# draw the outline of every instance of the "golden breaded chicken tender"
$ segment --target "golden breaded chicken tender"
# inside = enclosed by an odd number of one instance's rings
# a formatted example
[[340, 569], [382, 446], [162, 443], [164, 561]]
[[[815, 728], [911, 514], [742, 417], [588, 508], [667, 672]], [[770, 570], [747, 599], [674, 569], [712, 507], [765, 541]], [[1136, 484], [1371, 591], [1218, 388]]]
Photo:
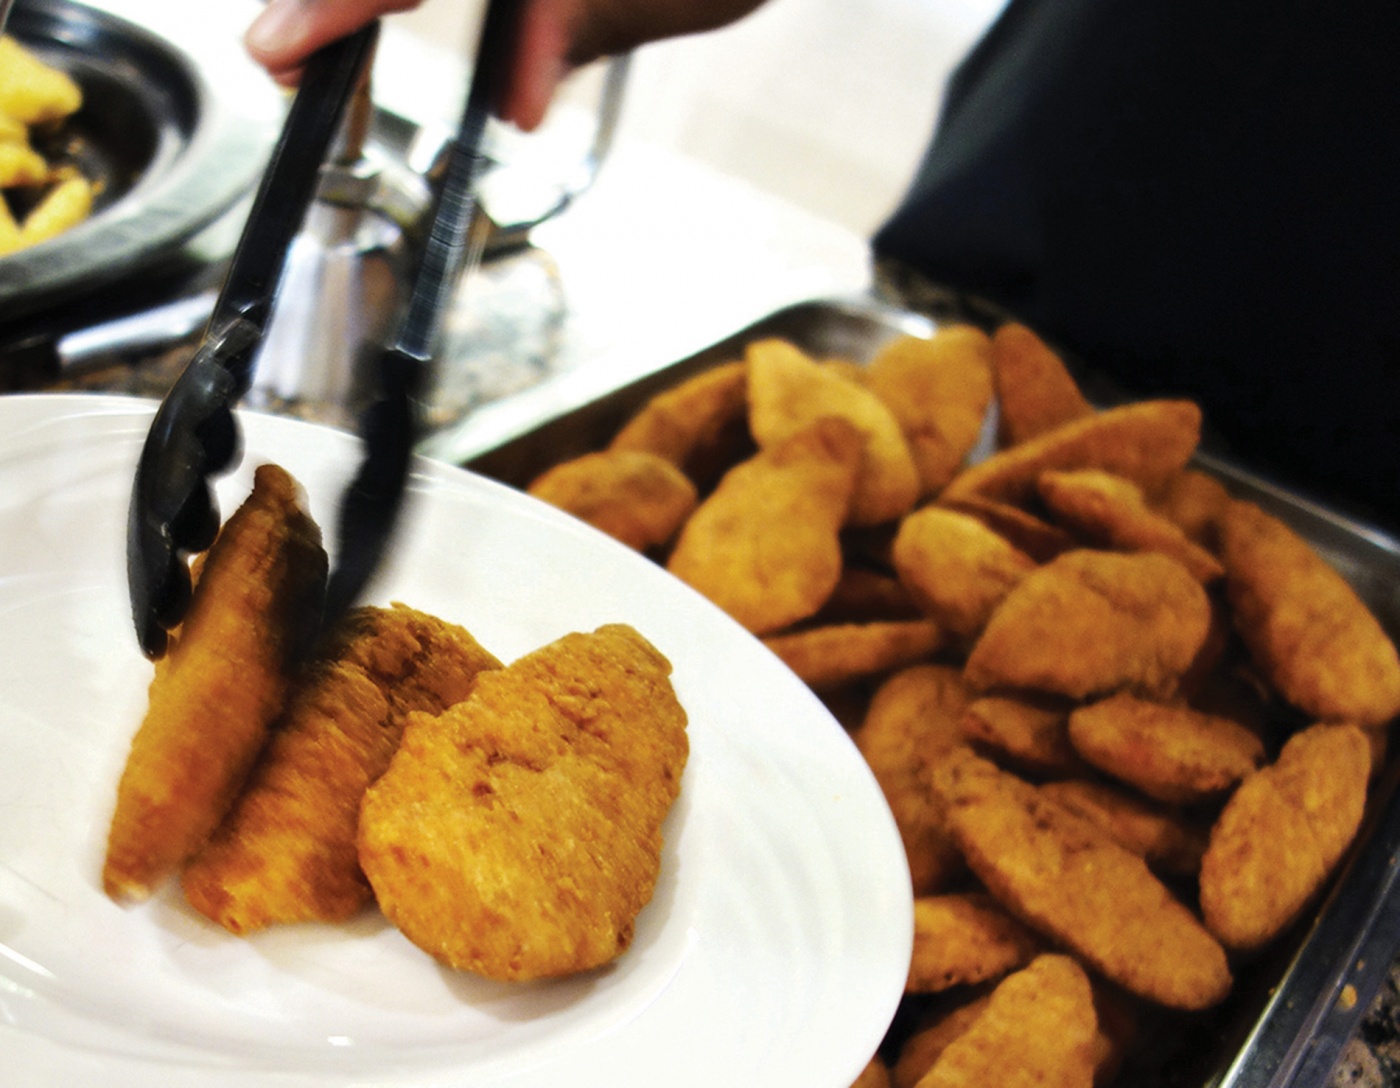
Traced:
[[963, 639], [970, 640], [979, 635], [991, 614], [1015, 585], [1035, 568], [1036, 562], [972, 515], [929, 505], [903, 518], [893, 542], [892, 559], [897, 575], [924, 613]]
[[1067, 730], [1070, 705], [1057, 696], [1013, 695], [987, 695], [972, 701], [963, 717], [961, 727], [965, 737], [974, 748], [991, 753], [1012, 767], [1035, 775], [1052, 777], [1084, 773], [1086, 765], [1070, 743]]
[[644, 552], [669, 543], [696, 507], [698, 499], [695, 486], [679, 468], [661, 456], [646, 451], [608, 450], [585, 454], [552, 467], [529, 484], [526, 492], [583, 520], [635, 550]]
[[1096, 410], [1083, 394], [1061, 357], [1030, 328], [1020, 323], [1008, 322], [998, 326], [991, 339], [991, 362], [999, 408], [998, 441], [1002, 447], [1012, 446], [1039, 436], [1063, 424], [1092, 415]]
[[650, 900], [660, 871], [663, 821], [678, 793], [688, 753], [686, 716], [671, 687], [669, 661], [634, 629], [614, 623], [591, 633], [571, 633], [501, 669], [482, 672], [468, 697], [440, 715], [413, 714], [388, 770], [366, 793], [360, 810], [359, 859], [383, 912], [412, 941], [441, 962], [494, 979], [517, 980], [568, 975], [607, 964], [629, 948], [637, 916]]
[[827, 416], [845, 419], [860, 434], [862, 452], [848, 516], [851, 525], [877, 525], [901, 516], [913, 508], [921, 489], [919, 474], [903, 431], [890, 408], [873, 392], [833, 368], [818, 363], [789, 342], [775, 338], [752, 342], [747, 348], [750, 431], [761, 447], [770, 447], [807, 428], [813, 421]]
[[1032, 497], [1038, 476], [1048, 469], [1099, 468], [1134, 481], [1151, 497], [1184, 467], [1199, 444], [1202, 415], [1199, 406], [1186, 400], [1152, 400], [1123, 405], [1072, 420], [1028, 440], [1002, 450], [961, 472], [941, 494], [940, 501], [950, 503], [973, 495], [1010, 502], [1021, 502]]
[[1263, 946], [1295, 920], [1329, 877], [1358, 830], [1363, 815], [1370, 768], [1370, 746], [1362, 730], [1356, 726], [1319, 724], [1294, 735], [1284, 746], [1276, 762], [1248, 778], [1231, 797], [1212, 830], [1200, 873], [1200, 900], [1207, 926], [1226, 946], [1248, 951]]
[[[986, 1009], [994, 991], [972, 990], [977, 995], [954, 1005], [940, 1004], [919, 1020], [916, 1028], [903, 1042], [891, 1071], [892, 1088], [914, 1088], [952, 1042], [964, 1034]], [[1091, 980], [1095, 1011], [1098, 1022], [1094, 1044], [1095, 1085], [1108, 1085], [1117, 1073], [1137, 1034], [1137, 1018], [1123, 995]]]
[[920, 619], [923, 615], [898, 578], [883, 571], [871, 570], [848, 563], [843, 568], [839, 582], [815, 619], [816, 623], [831, 624], [900, 621]]
[[229, 809], [284, 706], [295, 673], [294, 658], [317, 618], [328, 567], [320, 530], [301, 506], [299, 486], [285, 470], [271, 464], [256, 469], [252, 492], [229, 519], [200, 563], [189, 609], [150, 682], [148, 710], [134, 738], [119, 784], [103, 874], [104, 891], [114, 898], [143, 899], [202, 846]]
[[940, 1004], [930, 1012], [919, 1018], [917, 1027], [902, 1041], [896, 1061], [891, 1070], [893, 1088], [914, 1088], [923, 1075], [931, 1068], [949, 1044], [966, 1032], [986, 1008], [992, 995], [989, 989], [970, 999], [951, 1005]]
[[1172, 478], [1155, 498], [1154, 509], [1180, 527], [1190, 539], [1217, 555], [1219, 547], [1219, 523], [1226, 507], [1232, 499], [1226, 487], [1216, 478], [1198, 469], [1186, 468]]
[[967, 495], [950, 499], [939, 498], [938, 504], [941, 508], [957, 511], [973, 517], [1038, 562], [1045, 562], [1080, 545], [1080, 541], [1063, 527], [1054, 524], [1020, 506], [975, 495]]
[[677, 465], [701, 490], [708, 490], [726, 469], [753, 451], [747, 423], [747, 363], [736, 359], [704, 371], [648, 399], [611, 440], [607, 449], [651, 452]]
[[844, 564], [839, 533], [850, 504], [861, 457], [861, 438], [851, 423], [826, 416], [732, 468], [684, 525], [666, 565], [668, 570], [708, 598], [754, 634], [768, 634], [816, 614], [837, 586]]
[[1126, 782], [1153, 799], [1171, 804], [1193, 804], [1220, 799], [1265, 760], [1264, 744], [1255, 733], [1231, 719], [1179, 706], [1142, 699], [1124, 692], [1075, 709], [1070, 715], [1068, 730], [1071, 743], [1086, 761], [1120, 782]]
[[878, 349], [861, 374], [859, 379], [889, 407], [902, 428], [919, 473], [922, 494], [934, 494], [942, 490], [961, 467], [978, 440], [992, 398], [991, 343], [986, 333], [971, 325], [955, 324], [939, 327], [930, 338], [908, 335], [898, 336]]
[[1009, 591], [970, 651], [965, 667], [969, 682], [978, 689], [1005, 687], [1042, 691], [1080, 699], [1125, 688], [1158, 695], [1171, 695], [1198, 655], [1212, 626], [1210, 598], [1199, 582], [1176, 561], [1155, 553], [1123, 554], [1081, 549], [1065, 553], [1028, 574]]
[[464, 629], [402, 604], [391, 608], [363, 607], [347, 616], [334, 638], [335, 647], [296, 687], [289, 706], [231, 812], [183, 872], [182, 883], [187, 900], [198, 911], [239, 935], [276, 923], [344, 920], [360, 910], [373, 896], [359, 866], [356, 843], [360, 803], [366, 788], [386, 770], [410, 712], [438, 713], [466, 697], [479, 672], [501, 664]]
[[1198, 1010], [1220, 1003], [1233, 984], [1224, 950], [1189, 909], [1147, 867], [1145, 862], [1087, 821], [1041, 795], [1035, 787], [963, 748], [952, 750], [932, 772], [933, 787], [943, 803], [947, 825], [971, 869], [1004, 907], [1038, 932], [1078, 954], [1105, 977], [1133, 993], [1174, 1009]]
[[1046, 952], [998, 984], [984, 1010], [965, 1031], [944, 1048], [930, 1069], [916, 1082], [920, 1088], [1093, 1088], [1096, 1059], [1097, 1017], [1090, 980], [1082, 967], [1069, 956]]
[[[359, 800], [375, 766], [381, 773], [392, 753], [387, 699], [377, 685], [362, 672], [335, 662], [317, 663], [307, 681], [294, 690], [289, 706], [232, 809], [181, 873], [181, 887], [190, 906], [232, 933], [243, 936], [275, 923], [348, 918], [368, 900], [369, 890], [358, 870], [355, 842]], [[348, 858], [338, 841], [348, 837]], [[348, 836], [337, 833], [348, 822]]]
[[893, 814], [906, 854], [916, 896], [940, 890], [963, 866], [944, 824], [941, 807], [929, 784], [929, 772], [948, 751], [963, 742], [958, 724], [969, 696], [958, 670], [947, 665], [923, 664], [896, 671], [877, 688], [862, 723], [852, 732], [853, 740], [872, 771]]
[[1042, 473], [1037, 482], [1039, 495], [1058, 520], [1071, 526], [1088, 542], [1122, 551], [1157, 551], [1176, 559], [1205, 584], [1223, 576], [1223, 566], [1214, 555], [1189, 537], [1179, 525], [1149, 507], [1141, 489], [1134, 483], [1111, 473], [1092, 470], [1053, 470]]
[[1189, 819], [1175, 808], [1142, 798], [1125, 789], [1088, 779], [1065, 779], [1045, 783], [1037, 787], [1043, 795], [1096, 825], [1113, 839], [1145, 860], [1152, 869], [1171, 875], [1192, 875], [1198, 872], [1207, 842], [1208, 828]]
[[1253, 503], [1239, 500], [1230, 502], [1220, 522], [1222, 553], [1227, 572], [1226, 587], [1238, 630], [1259, 670], [1288, 702], [1315, 720], [1346, 721], [1365, 726], [1382, 726], [1400, 713], [1400, 659], [1394, 644], [1353, 588], [1294, 530]]
[[914, 946], [906, 988], [907, 993], [936, 993], [958, 985], [970, 985], [994, 979], [1026, 965], [1043, 947], [1038, 936], [1009, 914], [990, 896], [980, 891], [916, 897], [914, 904]]
[[805, 627], [799, 630], [765, 637], [763, 643], [812, 689], [820, 691], [910, 665], [929, 658], [946, 643], [946, 635], [939, 625], [927, 620], [895, 620]]

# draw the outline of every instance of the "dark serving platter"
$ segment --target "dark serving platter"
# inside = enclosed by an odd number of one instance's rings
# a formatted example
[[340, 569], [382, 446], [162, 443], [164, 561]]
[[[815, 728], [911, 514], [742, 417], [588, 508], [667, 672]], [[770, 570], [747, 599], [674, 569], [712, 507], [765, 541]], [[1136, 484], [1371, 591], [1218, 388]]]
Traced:
[[84, 105], [41, 150], [75, 164], [100, 187], [93, 214], [87, 221], [37, 246], [0, 258], [0, 325], [144, 272], [233, 207], [259, 178], [281, 123], [284, 100], [267, 76], [250, 62], [234, 34], [217, 30], [220, 19], [193, 14], [181, 5], [116, 1], [99, 7], [62, 0], [17, 0], [6, 31], [41, 59], [71, 74], [84, 91]]
[[[1263, 954], [1237, 966], [1235, 990], [1225, 1004], [1207, 1014], [1170, 1018], [1160, 1029], [1161, 1040], [1113, 1082], [1143, 1088], [1314, 1088], [1323, 1084], [1347, 1041], [1352, 1037], [1400, 950], [1400, 891], [1396, 882], [1400, 849], [1400, 755], [1393, 753], [1371, 788], [1366, 822], [1324, 900]], [[602, 373], [591, 383], [557, 380], [483, 408], [452, 433], [426, 445], [428, 456], [446, 456], [483, 475], [520, 488], [556, 462], [602, 447], [647, 398], [683, 379], [740, 356], [746, 342], [762, 337], [783, 336], [816, 357], [868, 360], [880, 344], [901, 333], [929, 334], [936, 326], [934, 319], [868, 298], [808, 301], [787, 307], [684, 359], [658, 362], [654, 369], [610, 385]], [[1235, 495], [1256, 501], [1292, 526], [1350, 582], [1394, 639], [1400, 640], [1400, 541], [1373, 527], [1352, 520], [1204, 449], [1195, 463], [1220, 478]], [[964, 319], [986, 325], [986, 314], [969, 313]], [[891, 1035], [902, 1029], [897, 1016]]]

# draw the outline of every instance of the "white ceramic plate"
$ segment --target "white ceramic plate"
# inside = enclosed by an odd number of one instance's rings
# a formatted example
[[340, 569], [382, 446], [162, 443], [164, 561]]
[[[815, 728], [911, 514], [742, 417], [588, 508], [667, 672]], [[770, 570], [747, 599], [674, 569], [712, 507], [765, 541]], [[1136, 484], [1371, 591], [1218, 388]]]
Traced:
[[[116, 779], [143, 707], [151, 667], [137, 650], [125, 592], [124, 527], [130, 480], [153, 406], [140, 400], [64, 395], [0, 397], [0, 1046], [6, 1083], [200, 1088], [333, 1085], [496, 1086], [744, 1085], [846, 1088], [879, 1042], [901, 995], [912, 941], [911, 892], [897, 833], [877, 787], [846, 735], [802, 684], [730, 619], [659, 569], [592, 530], [507, 488], [435, 462], [418, 463], [411, 510], [392, 562], [371, 588], [372, 601], [402, 600], [463, 624], [506, 661], [566, 633], [616, 621], [631, 623], [673, 660], [675, 687], [690, 716], [691, 753], [680, 798], [667, 821], [662, 879], [629, 951], [612, 966], [568, 981], [499, 985], [438, 967], [372, 910], [348, 926], [292, 926], [242, 940], [194, 915], [174, 888], [139, 907], [118, 907], [101, 894], [99, 874]], [[299, 478], [329, 539], [335, 502], [359, 451], [352, 436], [281, 418], [243, 414], [243, 466], [219, 484], [225, 515], [247, 492], [254, 464], [275, 459]]]

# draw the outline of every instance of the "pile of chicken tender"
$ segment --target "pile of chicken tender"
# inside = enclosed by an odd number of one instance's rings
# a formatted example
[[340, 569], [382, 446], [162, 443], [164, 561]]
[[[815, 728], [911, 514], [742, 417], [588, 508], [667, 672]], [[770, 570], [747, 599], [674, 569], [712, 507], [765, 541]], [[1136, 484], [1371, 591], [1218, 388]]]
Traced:
[[1400, 701], [1400, 663], [1393, 642], [1354, 589], [1288, 524], [1195, 466], [1203, 419], [1198, 405], [1178, 398], [1095, 406], [1058, 353], [1030, 329], [1013, 321], [993, 330], [948, 323], [930, 337], [896, 336], [867, 360], [813, 357], [786, 339], [753, 339], [741, 354], [648, 400], [605, 447], [551, 467], [528, 490], [656, 559], [761, 639], [821, 696], [850, 733], [883, 791], [904, 842], [914, 896], [914, 949], [897, 1025], [856, 1083], [870, 1086], [1103, 1085], [1122, 1078], [1169, 1034], [1228, 1002], [1238, 977], [1314, 909], [1357, 835]]
[[564, 635], [506, 663], [459, 624], [403, 602], [356, 607], [319, 641], [313, 639], [329, 561], [297, 480], [270, 461], [255, 468], [252, 490], [193, 563], [190, 605], [153, 671], [145, 708], [117, 784], [102, 872], [103, 890], [117, 902], [141, 901], [177, 884], [187, 906], [239, 937], [291, 923], [342, 923], [374, 905], [409, 941], [446, 966], [505, 982], [570, 976], [604, 966], [626, 952], [660, 875], [664, 820], [679, 791], [689, 751], [686, 714], [671, 684], [672, 663], [634, 627], [620, 622]]

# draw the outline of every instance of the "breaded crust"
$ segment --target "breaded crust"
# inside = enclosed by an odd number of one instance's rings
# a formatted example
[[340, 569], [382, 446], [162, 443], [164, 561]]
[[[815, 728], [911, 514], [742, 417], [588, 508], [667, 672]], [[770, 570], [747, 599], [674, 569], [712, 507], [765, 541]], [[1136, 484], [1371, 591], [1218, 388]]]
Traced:
[[1162, 695], [1173, 693], [1207, 639], [1212, 618], [1209, 598], [1200, 584], [1176, 561], [1154, 553], [1127, 555], [1083, 549], [1068, 552], [1029, 573], [1013, 587], [991, 617], [965, 662], [968, 681], [978, 689], [1005, 687], [1054, 693], [1078, 699], [1122, 689]]
[[914, 945], [906, 993], [935, 993], [957, 985], [970, 985], [998, 978], [1026, 964], [1043, 948], [1038, 936], [1005, 911], [990, 895], [979, 892], [916, 897], [914, 904]]
[[952, 1042], [966, 1032], [985, 1010], [991, 998], [992, 990], [980, 991], [975, 996], [956, 1004], [945, 1006], [941, 1004], [933, 1011], [920, 1019], [918, 1026], [903, 1042], [891, 1071], [893, 1088], [914, 1088]]
[[1000, 446], [1007, 447], [1035, 438], [1068, 422], [1093, 415], [1096, 409], [1086, 398], [1060, 356], [1029, 327], [1015, 322], [1000, 325], [993, 334], [991, 359], [1000, 413], [998, 419], [998, 438]]
[[1038, 787], [1043, 795], [1093, 823], [1120, 844], [1143, 858], [1153, 870], [1175, 875], [1192, 875], [1198, 872], [1207, 842], [1208, 826], [1191, 820], [1178, 810], [1141, 797], [1125, 789], [1086, 779], [1067, 779], [1045, 783]]
[[818, 691], [829, 689], [859, 679], [878, 675], [928, 659], [947, 642], [943, 628], [930, 620], [915, 619], [807, 627], [800, 630], [766, 637], [763, 642], [809, 686]]
[[902, 429], [919, 472], [923, 494], [937, 493], [952, 479], [979, 438], [992, 397], [991, 340], [984, 331], [968, 324], [952, 324], [939, 327], [931, 338], [909, 335], [897, 336], [877, 350], [861, 374], [861, 381], [889, 407]]
[[939, 500], [948, 502], [974, 495], [1017, 503], [1033, 496], [1037, 478], [1044, 470], [1068, 468], [1097, 468], [1120, 475], [1138, 484], [1149, 495], [1154, 495], [1184, 467], [1199, 444], [1202, 415], [1198, 406], [1185, 400], [1155, 400], [1124, 405], [1074, 419], [1030, 439], [1000, 451], [960, 473], [943, 492]]
[[757, 635], [770, 633], [813, 615], [822, 607], [839, 582], [844, 563], [839, 534], [850, 505], [861, 458], [862, 439], [858, 431], [844, 419], [824, 417], [732, 468], [683, 527], [666, 567]]
[[1318, 725], [1290, 737], [1275, 763], [1247, 779], [1233, 795], [1212, 830], [1200, 875], [1200, 899], [1207, 926], [1229, 947], [1245, 950], [1260, 948], [1295, 920], [1328, 878], [1356, 834], [1363, 816], [1370, 768], [1370, 746], [1362, 730], [1354, 725]]
[[1211, 552], [1190, 538], [1181, 526], [1148, 506], [1141, 489], [1136, 484], [1110, 473], [1097, 470], [1052, 470], [1041, 474], [1037, 482], [1039, 494], [1060, 522], [1069, 524], [1090, 542], [1125, 551], [1157, 551], [1176, 559], [1204, 584], [1212, 582], [1224, 575], [1221, 563]]
[[1043, 563], [1080, 545], [1080, 541], [1065, 528], [1046, 520], [1041, 516], [1015, 504], [972, 494], [954, 498], [940, 497], [937, 504], [942, 508], [963, 513], [973, 517], [1038, 563]]
[[1086, 766], [1069, 741], [1067, 728], [1070, 705], [1058, 697], [1036, 697], [1025, 695], [988, 695], [977, 699], [970, 704], [961, 722], [963, 734], [973, 747], [1004, 760], [1011, 766], [1033, 775], [1055, 777], [1085, 773]]
[[1233, 720], [1178, 705], [1169, 705], [1121, 693], [1075, 709], [1069, 716], [1068, 734], [1072, 744], [1087, 762], [1154, 799], [1171, 804], [1191, 804], [1220, 799], [1265, 760], [1264, 744], [1256, 734]]
[[265, 464], [256, 470], [252, 493], [232, 515], [201, 562], [190, 607], [150, 685], [148, 709], [135, 737], [119, 784], [103, 874], [104, 889], [112, 898], [145, 898], [204, 844], [232, 803], [267, 738], [270, 725], [281, 712], [294, 674], [292, 659], [314, 623], [328, 567], [318, 528], [301, 507], [299, 485], [281, 468]]
[[775, 338], [751, 342], [746, 349], [748, 365], [749, 426], [760, 447], [772, 447], [824, 417], [844, 418], [860, 434], [861, 454], [847, 519], [851, 525], [877, 525], [898, 518], [913, 508], [921, 490], [920, 476], [903, 430], [891, 409], [874, 393], [835, 368], [819, 364], [789, 342]]
[[929, 783], [930, 770], [952, 748], [962, 743], [959, 722], [970, 698], [958, 669], [949, 665], [921, 664], [897, 671], [883, 681], [876, 690], [863, 721], [852, 733], [853, 740], [875, 777], [894, 816], [906, 854], [916, 896], [940, 890], [953, 875], [962, 871], [962, 861], [944, 825], [941, 807]]
[[1315, 720], [1348, 721], [1365, 726], [1380, 726], [1400, 714], [1400, 656], [1386, 632], [1349, 584], [1294, 530], [1253, 503], [1236, 500], [1227, 505], [1220, 527], [1227, 590], [1238, 630], [1260, 670], [1289, 702]]
[[1194, 541], [1217, 555], [1219, 547], [1219, 524], [1225, 509], [1232, 500], [1231, 495], [1221, 481], [1201, 470], [1188, 467], [1173, 477], [1155, 498], [1154, 509], [1178, 526]]
[[704, 371], [647, 400], [634, 416], [617, 432], [607, 449], [645, 451], [664, 457], [686, 473], [703, 490], [708, 490], [727, 467], [752, 453], [753, 443], [747, 428], [747, 363], [736, 359]]
[[848, 564], [843, 569], [837, 585], [813, 621], [820, 625], [918, 620], [923, 614], [895, 575]]
[[972, 515], [930, 505], [908, 515], [901, 522], [892, 546], [892, 559], [898, 576], [925, 614], [969, 642], [979, 634], [997, 605], [1036, 566], [1033, 560]]
[[440, 715], [413, 714], [388, 771], [366, 792], [360, 812], [359, 859], [383, 912], [413, 942], [445, 964], [493, 978], [515, 980], [567, 975], [604, 965], [628, 949], [638, 913], [651, 899], [660, 868], [662, 822], [677, 795], [688, 752], [686, 717], [669, 682], [670, 663], [632, 628], [614, 623], [589, 634], [572, 633], [500, 669], [481, 673], [469, 697]]
[[918, 1082], [919, 1088], [1081, 1088], [1092, 1088], [1095, 1070], [1097, 1021], [1091, 984], [1083, 968], [1069, 956], [1046, 953], [999, 983], [983, 1011], [962, 1034], [949, 1043]]
[[464, 629], [403, 605], [359, 608], [344, 621], [332, 656], [317, 663], [310, 676], [297, 685], [289, 706], [232, 810], [183, 873], [182, 884], [187, 900], [197, 910], [234, 933], [245, 934], [274, 923], [344, 920], [370, 902], [372, 892], [359, 867], [356, 842], [360, 802], [366, 789], [387, 767], [411, 712], [438, 713], [465, 697], [479, 672], [501, 664]]
[[1034, 787], [964, 749], [955, 749], [933, 773], [934, 790], [944, 803], [946, 823], [972, 870], [1006, 908], [1034, 929], [1073, 950], [1106, 977], [1138, 995], [1175, 1009], [1204, 1009], [1224, 999], [1232, 983], [1224, 951], [1195, 916], [1148, 869], [1145, 863], [1090, 823], [1042, 796]]
[[670, 542], [698, 502], [696, 487], [680, 469], [660, 455], [644, 451], [611, 449], [588, 453], [554, 466], [530, 483], [527, 493], [570, 513], [639, 552], [660, 547]]

